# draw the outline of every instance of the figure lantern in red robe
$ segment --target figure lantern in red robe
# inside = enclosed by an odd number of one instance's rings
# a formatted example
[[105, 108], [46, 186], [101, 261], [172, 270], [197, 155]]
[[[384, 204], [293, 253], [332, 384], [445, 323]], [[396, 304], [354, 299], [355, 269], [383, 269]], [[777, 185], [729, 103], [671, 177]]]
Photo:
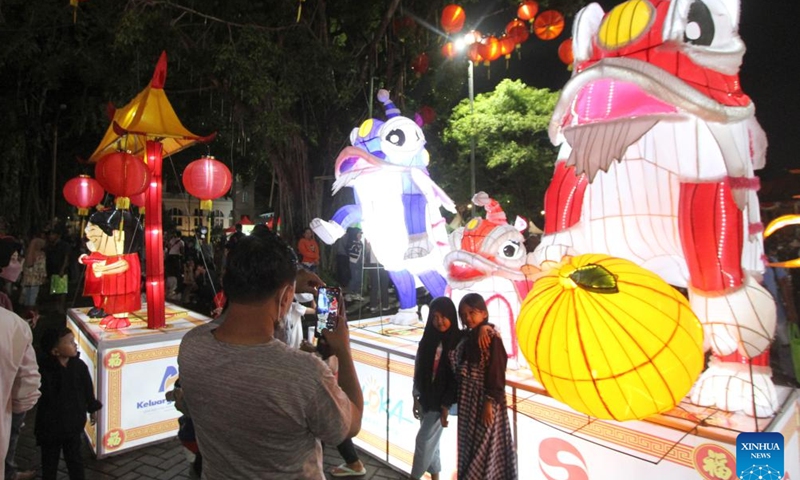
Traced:
[[103, 319], [99, 323], [109, 329], [118, 329], [130, 326], [128, 314], [141, 308], [141, 267], [138, 252], [141, 245], [141, 231], [138, 223], [129, 212], [122, 210], [110, 210], [93, 213], [85, 229], [87, 247], [91, 253], [80, 257], [79, 261], [86, 266], [84, 295], [93, 297], [94, 308], [89, 311], [89, 317]]

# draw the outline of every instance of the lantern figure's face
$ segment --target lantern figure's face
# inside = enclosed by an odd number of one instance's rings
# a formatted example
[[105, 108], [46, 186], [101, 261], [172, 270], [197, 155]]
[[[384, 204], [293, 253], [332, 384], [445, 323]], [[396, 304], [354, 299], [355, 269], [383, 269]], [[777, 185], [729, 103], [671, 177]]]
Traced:
[[453, 233], [451, 239], [453, 251], [444, 258], [449, 281], [454, 288], [465, 288], [477, 281], [490, 276], [498, 276], [512, 280], [524, 280], [526, 276], [520, 271], [526, 262], [527, 253], [523, 235], [510, 224], [498, 224], [479, 218], [472, 218], [463, 229]]
[[[684, 118], [689, 114], [710, 122], [731, 123], [752, 117], [752, 106], [749, 98], [742, 92], [738, 72], [745, 49], [738, 32], [739, 0], [628, 0], [606, 13], [595, 3], [585, 8], [576, 19], [573, 44], [576, 74], [565, 87], [555, 110], [550, 130], [551, 141], [560, 145], [564, 138], [574, 150], [567, 166], [575, 164], [579, 173], [588, 173], [592, 181], [598, 170], [607, 171], [612, 161], [662, 120]], [[603, 145], [614, 145], [597, 149], [592, 139], [606, 135]], [[627, 130], [615, 126], [620, 122], [626, 122]]]
[[423, 156], [418, 155], [424, 151], [425, 137], [419, 126], [411, 120], [405, 117], [395, 117], [388, 120], [380, 129], [381, 149], [386, 155], [386, 159], [392, 163], [400, 165], [422, 167], [427, 166], [428, 160], [427, 151]]
[[391, 118], [385, 122], [375, 119], [368, 119], [358, 128], [353, 130], [351, 134], [351, 141], [352, 145], [367, 151], [374, 156], [395, 165], [410, 167], [426, 167], [429, 162], [429, 156], [424, 147], [426, 143], [424, 135], [420, 127], [409, 118], [398, 116]]
[[[124, 237], [124, 234], [111, 236], [106, 234], [99, 226], [89, 222], [84, 231], [87, 239], [86, 243], [87, 249], [91, 252], [96, 252], [108, 256], [114, 256], [124, 254], [123, 250], [120, 246], [121, 243], [124, 244], [124, 242], [117, 242], [114, 237], [119, 236]], [[115, 229], [114, 234], [120, 233]]]

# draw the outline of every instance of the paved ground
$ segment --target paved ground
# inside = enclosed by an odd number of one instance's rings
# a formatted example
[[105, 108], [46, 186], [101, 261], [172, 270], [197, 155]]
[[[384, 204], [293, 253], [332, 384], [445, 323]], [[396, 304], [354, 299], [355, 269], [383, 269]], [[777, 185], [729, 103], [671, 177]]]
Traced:
[[[145, 480], [198, 479], [199, 477], [194, 473], [179, 440], [175, 439], [97, 460], [86, 443], [83, 456], [87, 480]], [[33, 434], [35, 412], [30, 412], [26, 424], [23, 428], [17, 451], [17, 464], [24, 470], [36, 468], [39, 464], [39, 453]], [[406, 477], [386, 464], [359, 450], [362, 461], [366, 464], [367, 474], [362, 477], [350, 477], [377, 480], [402, 479]], [[326, 447], [324, 453], [324, 463], [326, 470], [342, 462], [335, 447]], [[68, 480], [65, 466], [62, 459], [58, 480]], [[328, 479], [335, 478], [327, 474]]]
[[[97, 460], [86, 442], [83, 454], [87, 480], [144, 480], [195, 479], [199, 478], [193, 471], [180, 443], [177, 438], [172, 440]], [[35, 409], [28, 413], [21, 435], [17, 451], [16, 460], [21, 470], [37, 469], [40, 464], [39, 451], [36, 446], [33, 432]], [[395, 470], [387, 464], [368, 454], [359, 450], [360, 456], [366, 466], [367, 472], [366, 476], [353, 478], [383, 480], [407, 478], [403, 473]], [[45, 304], [41, 308], [41, 318], [34, 332], [34, 345], [38, 347], [38, 340], [44, 330], [66, 325], [65, 316], [57, 313], [54, 305]], [[326, 446], [324, 453], [324, 463], [326, 471], [343, 461], [334, 446]], [[65, 465], [62, 459], [60, 466], [59, 480], [68, 478]], [[326, 474], [328, 479], [336, 478]], [[73, 299], [69, 298], [68, 306]]]

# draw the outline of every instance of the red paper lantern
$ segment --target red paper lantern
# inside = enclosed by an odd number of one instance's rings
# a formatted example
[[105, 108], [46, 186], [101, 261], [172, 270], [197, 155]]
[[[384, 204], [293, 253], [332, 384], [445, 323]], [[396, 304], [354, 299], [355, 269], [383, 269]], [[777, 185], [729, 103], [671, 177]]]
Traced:
[[129, 208], [130, 203], [129, 197], [141, 193], [148, 187], [150, 180], [150, 173], [144, 162], [139, 158], [125, 152], [115, 152], [103, 156], [97, 163], [95, 169], [95, 177], [106, 190], [117, 197], [115, 202], [118, 209]]
[[523, 25], [524, 26], [516, 26], [511, 29], [508, 34], [515, 42], [517, 47], [529, 39], [529, 32], [527, 28]]
[[429, 58], [427, 54], [423, 52], [419, 55], [412, 61], [410, 66], [412, 70], [416, 73], [417, 77], [419, 77], [427, 72], [429, 67]]
[[426, 125], [433, 123], [436, 118], [436, 114], [434, 109], [429, 106], [425, 105], [420, 108], [419, 114], [423, 121], [423, 124]]
[[475, 64], [482, 62], [484, 60], [479, 51], [480, 43], [474, 43], [469, 46], [467, 52], [467, 57]]
[[486, 63], [493, 61], [499, 58], [501, 54], [500, 47], [498, 39], [494, 36], [489, 36], [482, 40], [478, 47], [478, 51], [480, 55]]
[[521, 19], [529, 22], [534, 20], [534, 18], [538, 12], [539, 7], [537, 1], [529, 0], [522, 3], [519, 7], [517, 12], [517, 16]]
[[457, 33], [463, 29], [466, 18], [463, 8], [457, 5], [451, 4], [445, 7], [442, 13], [441, 20], [442, 29], [448, 34]]
[[521, 20], [517, 18], [515, 18], [515, 19], [508, 23], [505, 28], [505, 34], [510, 35], [512, 30], [517, 27], [521, 27], [526, 28], [526, 27], [525, 23]]
[[569, 38], [561, 43], [558, 50], [558, 54], [561, 61], [567, 65], [571, 65], [573, 63], [574, 59], [572, 47], [572, 38]]
[[403, 41], [410, 36], [413, 32], [416, 26], [416, 22], [412, 17], [406, 16], [397, 17], [393, 20], [392, 25], [393, 32], [397, 38]]
[[140, 214], [145, 214], [145, 209], [146, 199], [147, 189], [139, 194], [131, 196], [130, 199], [131, 204], [136, 205], [138, 208]]
[[533, 26], [535, 35], [542, 40], [551, 40], [559, 36], [562, 32], [564, 28], [565, 22], [563, 15], [559, 12], [554, 10], [547, 10], [549, 11], [542, 12], [536, 19]]
[[446, 58], [451, 59], [455, 57], [458, 53], [453, 42], [447, 42], [442, 46], [441, 51], [442, 55]]
[[508, 36], [504, 36], [499, 39], [499, 45], [500, 55], [505, 56], [507, 60], [513, 52], [516, 46], [516, 42], [513, 37]]
[[68, 181], [63, 188], [63, 194], [68, 203], [78, 208], [78, 214], [82, 216], [88, 215], [89, 209], [101, 202], [105, 193], [100, 183], [87, 175], [81, 175]]
[[190, 163], [183, 172], [183, 185], [190, 194], [201, 199], [200, 209], [210, 211], [212, 208], [212, 200], [220, 197], [224, 195], [230, 190], [232, 183], [232, 175], [229, 169], [222, 163], [210, 156], [205, 156]]

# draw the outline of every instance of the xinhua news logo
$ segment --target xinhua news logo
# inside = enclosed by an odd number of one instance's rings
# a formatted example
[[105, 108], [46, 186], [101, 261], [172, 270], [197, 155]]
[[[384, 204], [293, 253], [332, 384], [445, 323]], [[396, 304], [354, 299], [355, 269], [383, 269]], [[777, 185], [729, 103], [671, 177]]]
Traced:
[[740, 433], [737, 437], [736, 466], [738, 477], [742, 480], [781, 480], [784, 476], [784, 438], [781, 433], [771, 432], [758, 432], [756, 433]]

